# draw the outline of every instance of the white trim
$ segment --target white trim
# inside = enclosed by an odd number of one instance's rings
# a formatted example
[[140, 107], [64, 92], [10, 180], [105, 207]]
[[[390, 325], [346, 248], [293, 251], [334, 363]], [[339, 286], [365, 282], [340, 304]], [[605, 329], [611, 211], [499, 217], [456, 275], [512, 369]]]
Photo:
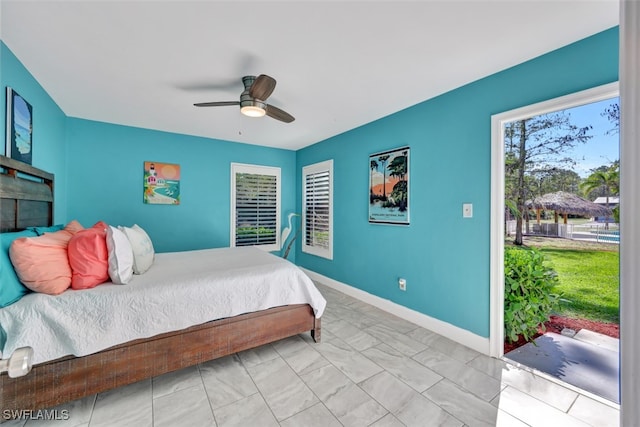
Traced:
[[491, 198], [490, 283], [490, 356], [499, 358], [503, 356], [504, 328], [504, 217], [504, 127], [506, 123], [531, 117], [551, 112], [570, 108], [615, 97], [619, 94], [619, 84], [615, 82], [586, 90], [494, 115], [491, 118]]
[[[303, 252], [332, 260], [333, 258], [333, 231], [334, 227], [333, 216], [333, 159], [328, 160], [305, 166], [302, 169], [302, 233], [303, 235], [301, 249]], [[329, 176], [329, 243], [328, 248], [307, 245], [306, 242], [306, 199], [306, 176], [312, 174], [321, 173], [328, 172]]]
[[498, 358], [502, 357], [504, 353], [503, 345], [504, 341], [504, 237], [504, 183], [504, 121], [498, 116], [492, 116], [491, 131], [492, 148], [491, 153], [491, 204], [490, 227], [490, 295], [490, 356]]
[[230, 169], [231, 176], [230, 183], [231, 188], [230, 215], [230, 247], [235, 247], [236, 233], [236, 187], [235, 182], [236, 174], [241, 173], [260, 175], [267, 175], [276, 177], [276, 243], [267, 245], [255, 245], [255, 247], [269, 252], [281, 250], [280, 236], [281, 234], [281, 180], [281, 167], [276, 167], [237, 163], [232, 162]]
[[451, 324], [429, 316], [393, 302], [379, 297], [359, 289], [335, 280], [310, 270], [303, 268], [302, 269], [310, 278], [338, 291], [367, 303], [396, 316], [446, 337], [483, 354], [489, 354], [489, 339], [475, 334], [467, 330], [463, 329]]
[[620, 299], [621, 365], [620, 369], [621, 411], [620, 426], [640, 426], [640, 406], [638, 402], [640, 394], [640, 312], [637, 308], [640, 304], [640, 291], [638, 287], [640, 280], [640, 269], [638, 263], [640, 256], [640, 222], [637, 217], [640, 210], [640, 200], [638, 196], [640, 192], [640, 150], [638, 143], [640, 136], [640, 89], [637, 78], [640, 74], [640, 2], [627, 0], [621, 1], [620, 20], [620, 111], [621, 115], [620, 132], [621, 143], [620, 166], [621, 199], [620, 210], [621, 229], [620, 246]]

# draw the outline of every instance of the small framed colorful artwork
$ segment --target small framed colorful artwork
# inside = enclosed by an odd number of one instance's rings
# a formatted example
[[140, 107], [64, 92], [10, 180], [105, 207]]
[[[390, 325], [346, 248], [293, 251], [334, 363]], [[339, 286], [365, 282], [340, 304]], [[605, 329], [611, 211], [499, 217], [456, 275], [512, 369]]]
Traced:
[[180, 166], [177, 164], [144, 161], [144, 204], [163, 204], [176, 205], [180, 204]]

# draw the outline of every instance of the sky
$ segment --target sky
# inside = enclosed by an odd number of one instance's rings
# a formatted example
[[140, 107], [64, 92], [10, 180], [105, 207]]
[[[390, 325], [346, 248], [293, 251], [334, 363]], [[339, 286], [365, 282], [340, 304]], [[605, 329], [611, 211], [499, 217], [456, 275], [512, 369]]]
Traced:
[[571, 151], [564, 153], [576, 160], [576, 165], [574, 171], [584, 178], [591, 174], [591, 169], [604, 165], [609, 165], [614, 161], [619, 159], [619, 133], [605, 134], [610, 130], [614, 128], [613, 124], [605, 117], [601, 115], [607, 107], [614, 103], [619, 103], [619, 98], [613, 98], [564, 110], [571, 114], [571, 123], [581, 127], [589, 125], [593, 127], [588, 134], [594, 136], [583, 144], [578, 144]]

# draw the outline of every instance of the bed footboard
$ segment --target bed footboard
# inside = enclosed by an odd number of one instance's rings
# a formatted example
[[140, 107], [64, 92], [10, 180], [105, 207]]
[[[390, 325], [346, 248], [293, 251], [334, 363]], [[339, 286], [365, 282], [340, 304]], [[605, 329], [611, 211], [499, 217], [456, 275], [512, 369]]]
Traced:
[[16, 378], [9, 378], [6, 373], [0, 375], [0, 407], [4, 411], [0, 415], [0, 422], [10, 417], [20, 417], [20, 411], [44, 409], [87, 396], [217, 358], [309, 331], [315, 342], [320, 341], [321, 321], [315, 318], [312, 307], [304, 304], [273, 308], [262, 311], [214, 321], [176, 332], [168, 333], [147, 339], [134, 341], [83, 357], [67, 357], [35, 366], [27, 376]]

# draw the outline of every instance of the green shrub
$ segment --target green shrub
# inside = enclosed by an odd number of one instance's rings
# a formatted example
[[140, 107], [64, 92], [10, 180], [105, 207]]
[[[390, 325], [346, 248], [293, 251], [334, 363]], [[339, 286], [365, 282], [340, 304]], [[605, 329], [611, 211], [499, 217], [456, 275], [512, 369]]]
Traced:
[[613, 220], [614, 218], [615, 223], [619, 224], [620, 222], [620, 210], [619, 205], [615, 207], [612, 210]]
[[271, 228], [252, 226], [244, 226], [236, 228], [236, 235], [239, 236], [268, 236], [272, 235], [275, 236], [275, 229]]
[[505, 310], [504, 315], [505, 337], [511, 342], [517, 341], [521, 333], [528, 342], [535, 335], [540, 325], [544, 331], [544, 322], [548, 320], [550, 314], [557, 308], [559, 296], [552, 293], [552, 289], [559, 281], [554, 270], [546, 265], [544, 257], [541, 253], [534, 249], [505, 248], [504, 268], [505, 272]]

